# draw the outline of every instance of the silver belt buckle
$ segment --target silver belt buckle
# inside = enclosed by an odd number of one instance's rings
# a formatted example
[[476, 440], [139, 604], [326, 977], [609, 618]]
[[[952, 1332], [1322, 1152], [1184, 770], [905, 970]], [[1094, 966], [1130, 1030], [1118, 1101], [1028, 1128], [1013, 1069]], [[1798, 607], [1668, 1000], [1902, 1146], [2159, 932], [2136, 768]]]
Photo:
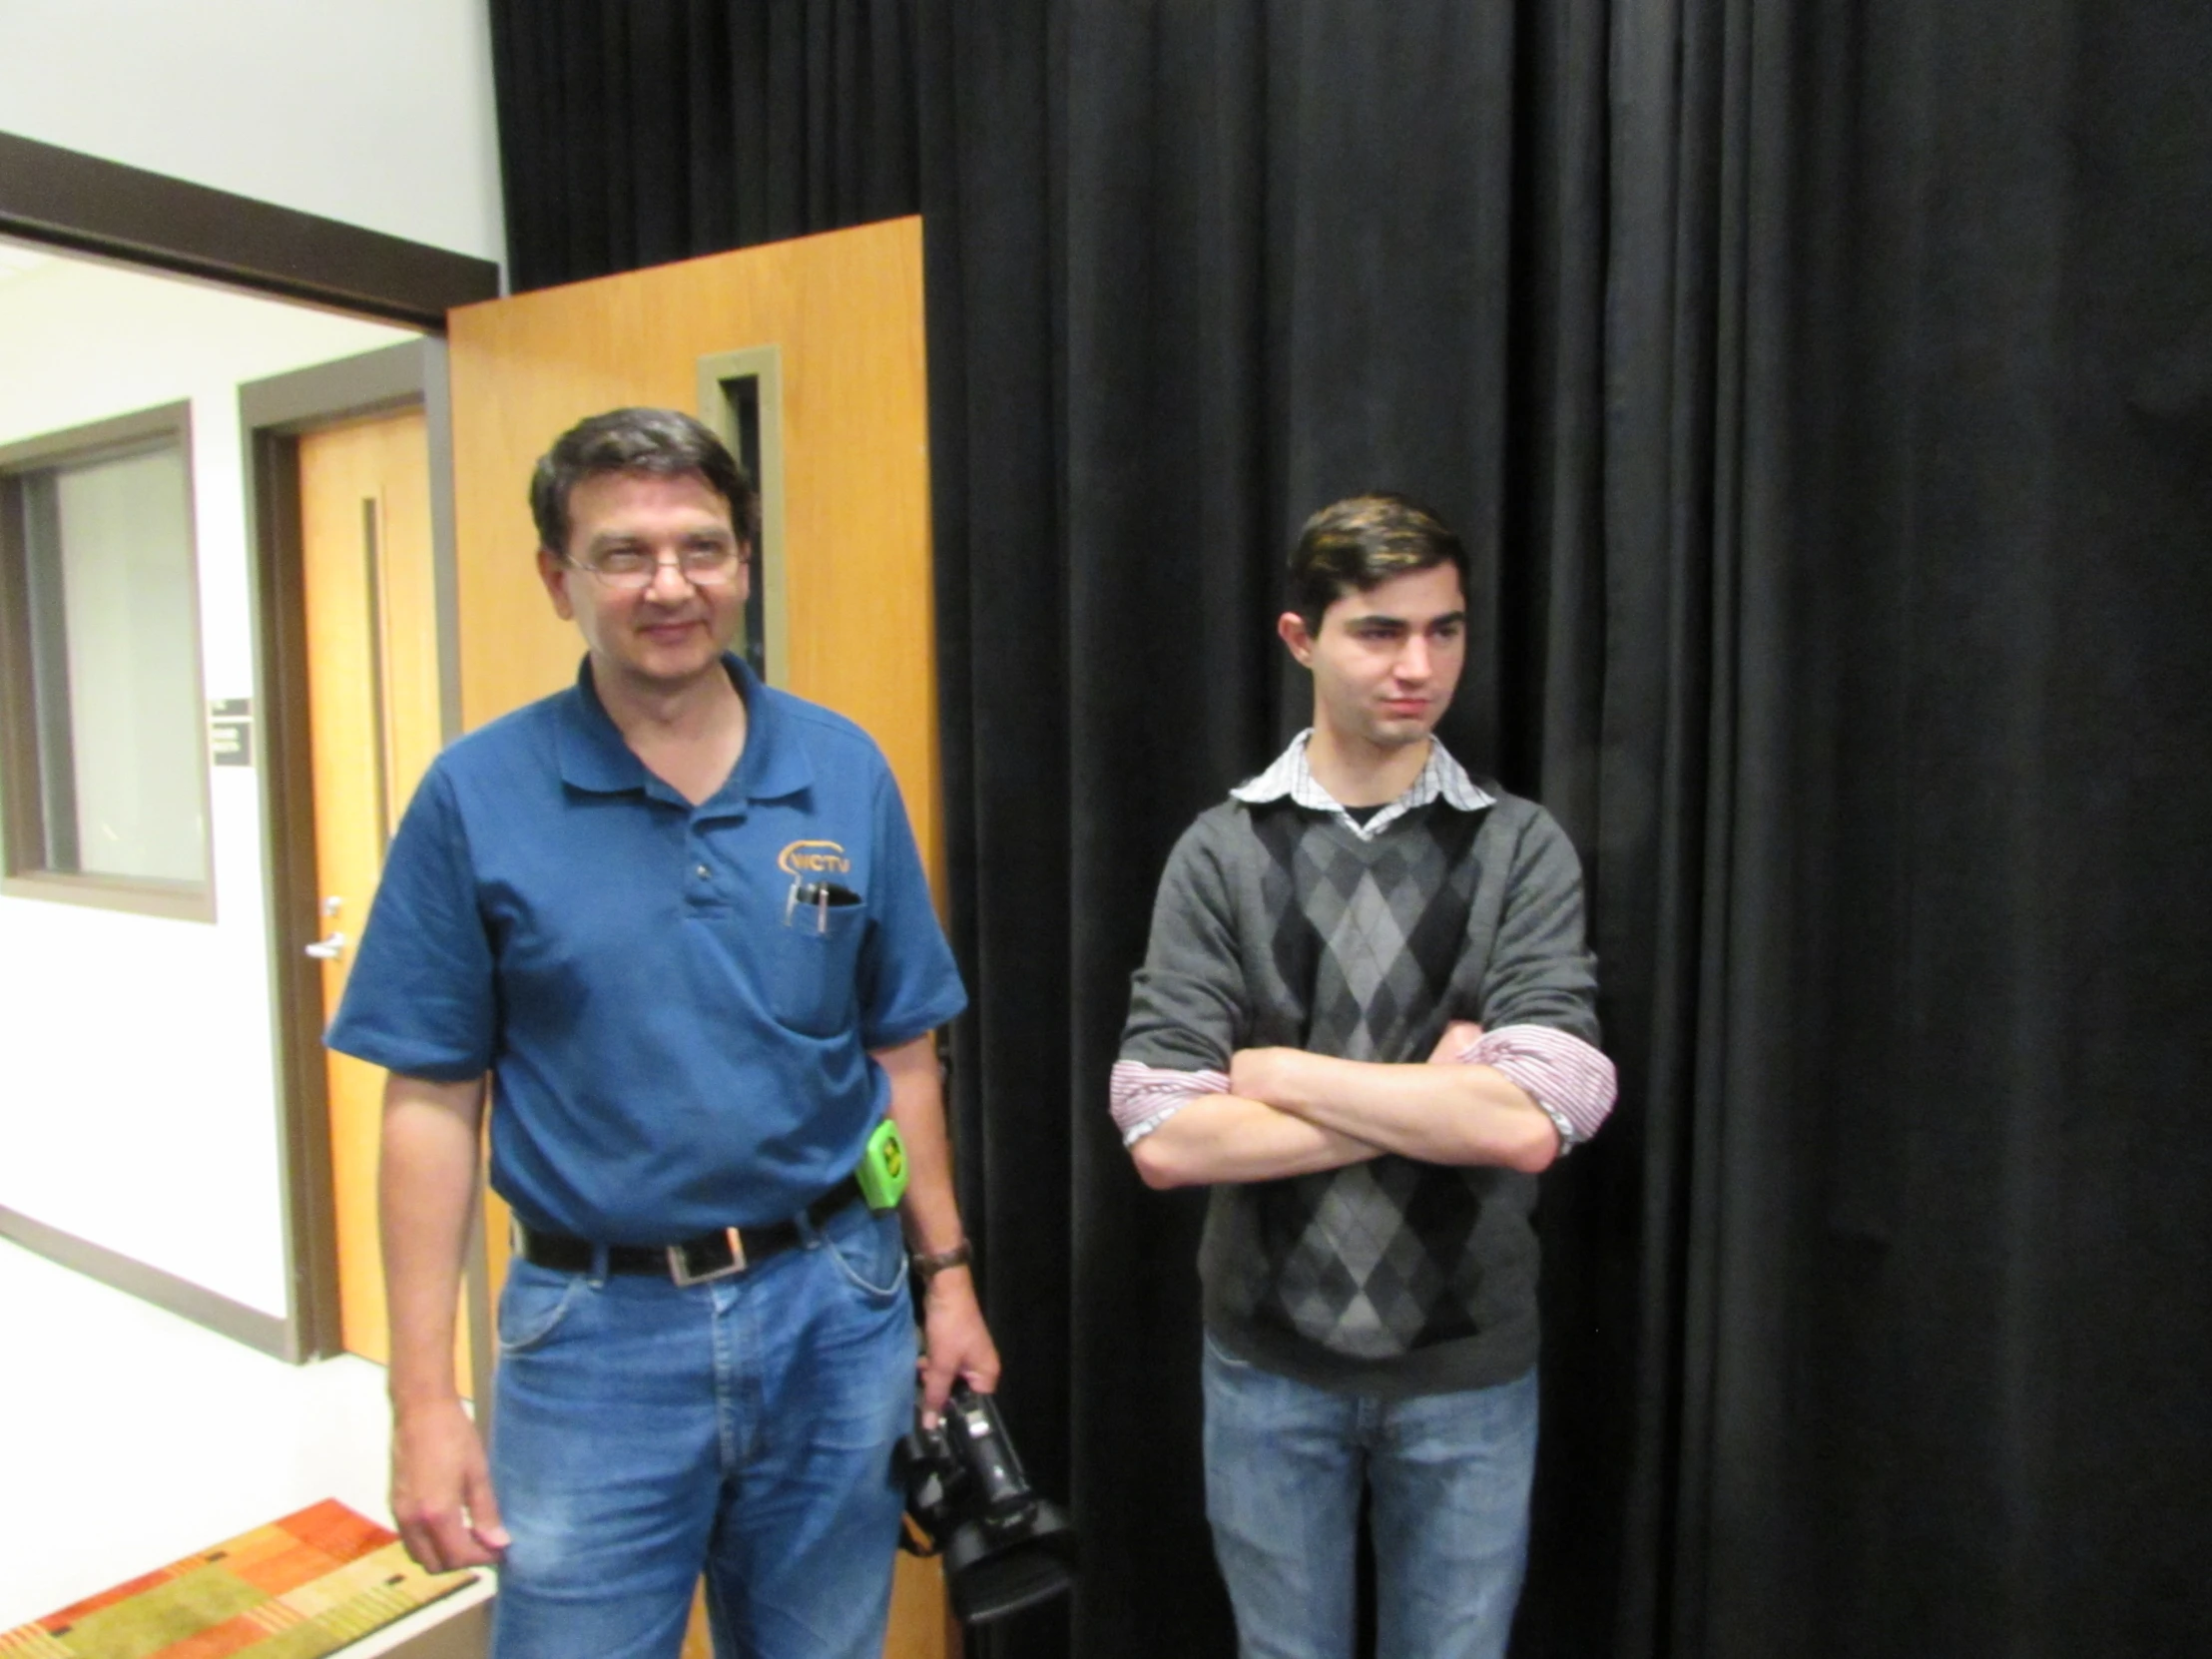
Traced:
[[739, 1229], [734, 1226], [724, 1229], [732, 1260], [727, 1264], [699, 1274], [690, 1273], [685, 1258], [683, 1245], [666, 1246], [672, 1280], [679, 1287], [687, 1287], [710, 1282], [744, 1273], [748, 1265]]

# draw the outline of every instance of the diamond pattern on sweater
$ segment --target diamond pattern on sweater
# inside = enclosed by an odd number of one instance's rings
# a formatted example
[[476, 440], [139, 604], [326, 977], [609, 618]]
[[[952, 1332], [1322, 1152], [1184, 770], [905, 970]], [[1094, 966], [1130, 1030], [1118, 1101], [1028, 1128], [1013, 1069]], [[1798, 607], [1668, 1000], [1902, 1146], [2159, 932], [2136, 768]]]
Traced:
[[[1392, 1062], [1424, 1059], [1444, 1024], [1442, 1000], [1463, 943], [1478, 868], [1469, 851], [1480, 817], [1433, 806], [1410, 813], [1382, 835], [1364, 842], [1327, 818], [1286, 808], [1255, 811], [1255, 825], [1271, 855], [1268, 892], [1283, 905], [1275, 955], [1289, 986], [1306, 997], [1303, 1047], [1348, 1058]], [[1472, 1304], [1477, 1281], [1470, 1245], [1480, 1206], [1463, 1172], [1388, 1156], [1341, 1170], [1255, 1188], [1263, 1262], [1237, 1275], [1238, 1298], [1255, 1318], [1293, 1332], [1333, 1352], [1360, 1359], [1386, 1359], [1475, 1332]]]
[[1310, 835], [1301, 840], [1295, 874], [1304, 912], [1322, 943], [1315, 969], [1309, 1047], [1357, 1060], [1374, 1060], [1402, 1051], [1410, 1041], [1408, 1028], [1434, 1010], [1435, 997], [1423, 965], [1407, 947], [1444, 875], [1431, 838], [1394, 836], [1367, 844], [1339, 834]]

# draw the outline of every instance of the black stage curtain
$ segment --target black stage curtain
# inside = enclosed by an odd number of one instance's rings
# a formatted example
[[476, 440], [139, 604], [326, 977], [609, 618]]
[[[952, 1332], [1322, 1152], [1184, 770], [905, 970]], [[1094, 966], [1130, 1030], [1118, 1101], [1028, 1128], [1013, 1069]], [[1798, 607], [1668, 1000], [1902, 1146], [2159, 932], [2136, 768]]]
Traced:
[[912, 7], [901, 0], [490, 0], [490, 21], [512, 292], [914, 213], [916, 193]]
[[956, 940], [976, 1001], [957, 1034], [956, 1124], [1013, 1423], [1042, 1486], [1072, 1495], [1089, 1552], [1079, 1606], [992, 1633], [992, 1656], [1226, 1655], [1233, 1647], [1200, 1512], [1193, 1202], [1142, 1190], [1105, 1120], [1105, 1076], [1164, 853], [1189, 817], [1263, 762], [1305, 713], [1269, 634], [1278, 560], [1306, 511], [1372, 484], [1427, 496], [1477, 547], [1478, 650], [1446, 738], [1465, 759], [1552, 806], [1584, 852], [1624, 1102], [1613, 1126], [1545, 1179], [1545, 1430], [1521, 1655], [2168, 1654], [2212, 1646], [2212, 1593], [2191, 1559], [2211, 1529], [2209, 1134], [2191, 1114], [2208, 1065], [2212, 704], [2212, 11], [2052, 0], [1280, 0], [552, 5], [493, 4], [517, 286], [919, 208], [925, 213], [942, 690]]

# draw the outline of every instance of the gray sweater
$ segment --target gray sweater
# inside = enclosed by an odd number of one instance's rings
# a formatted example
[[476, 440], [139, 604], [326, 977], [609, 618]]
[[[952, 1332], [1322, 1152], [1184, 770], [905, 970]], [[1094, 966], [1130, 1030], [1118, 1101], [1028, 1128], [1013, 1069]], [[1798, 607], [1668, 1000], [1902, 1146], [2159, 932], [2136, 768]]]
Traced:
[[[1235, 1049], [1278, 1045], [1384, 1063], [1425, 1060], [1449, 1020], [1550, 1026], [1596, 1044], [1594, 961], [1584, 945], [1579, 861], [1560, 828], [1538, 805], [1494, 791], [1495, 804], [1471, 814], [1436, 800], [1364, 840], [1335, 817], [1281, 800], [1251, 805], [1233, 799], [1205, 812], [1177, 843], [1158, 889], [1147, 961], [1137, 974], [1119, 1056], [1163, 1069], [1225, 1070]], [[1489, 1385], [1521, 1376], [1537, 1359], [1534, 1178], [1500, 1168], [1446, 1168], [1388, 1155], [1331, 1173], [1213, 1187], [1200, 1260], [1209, 1333], [1233, 1355], [1318, 1386], [1394, 1397]]]

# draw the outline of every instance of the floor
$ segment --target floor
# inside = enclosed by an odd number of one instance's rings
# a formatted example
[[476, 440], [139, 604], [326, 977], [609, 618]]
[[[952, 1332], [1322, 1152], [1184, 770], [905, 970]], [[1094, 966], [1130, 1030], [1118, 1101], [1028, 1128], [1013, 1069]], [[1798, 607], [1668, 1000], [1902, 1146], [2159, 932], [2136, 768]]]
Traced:
[[388, 1433], [381, 1368], [349, 1357], [298, 1367], [283, 1364], [0, 1239], [0, 1632], [321, 1498], [334, 1497], [386, 1526], [385, 1479]]

